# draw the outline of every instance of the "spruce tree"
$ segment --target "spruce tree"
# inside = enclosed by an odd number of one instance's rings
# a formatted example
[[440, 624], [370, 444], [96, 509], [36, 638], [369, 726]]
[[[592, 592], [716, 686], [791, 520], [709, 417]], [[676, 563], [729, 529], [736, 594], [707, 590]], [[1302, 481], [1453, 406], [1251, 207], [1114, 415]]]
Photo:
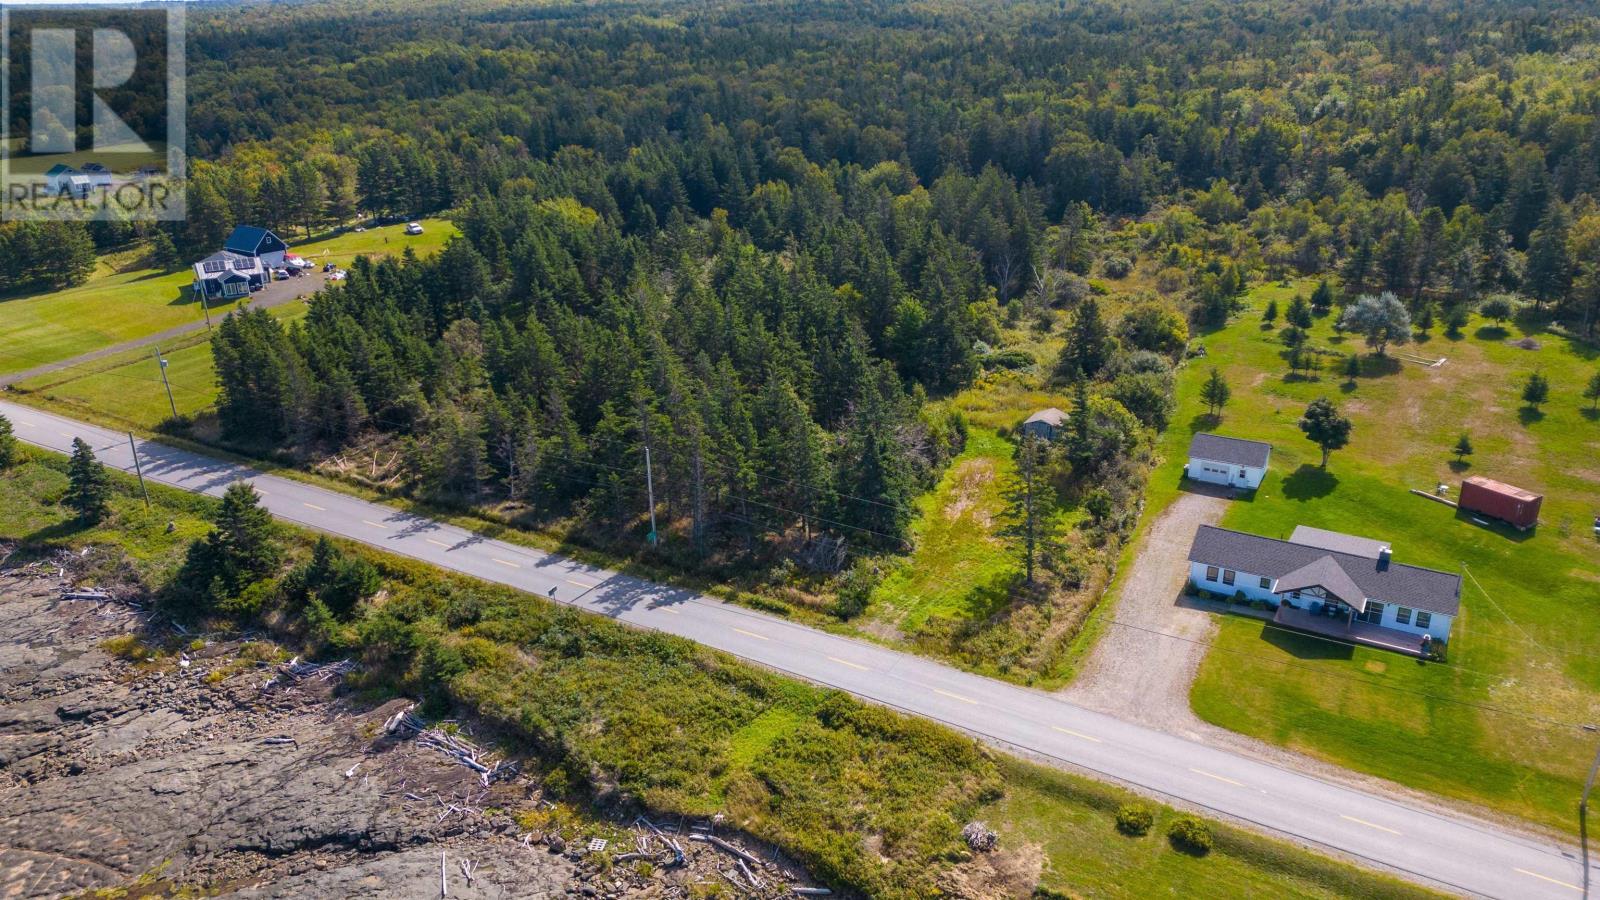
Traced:
[[0, 471], [9, 468], [17, 463], [20, 458], [20, 450], [13, 432], [13, 427], [10, 421], [0, 414]]
[[72, 455], [69, 464], [69, 486], [64, 502], [77, 513], [79, 518], [90, 523], [97, 523], [109, 514], [110, 485], [108, 476], [102, 464], [98, 461], [89, 445], [80, 438], [74, 438]]
[[1218, 369], [1213, 366], [1206, 381], [1203, 385], [1201, 395], [1203, 400], [1207, 403], [1210, 414], [1214, 417], [1219, 416], [1223, 407], [1231, 400], [1231, 388]]

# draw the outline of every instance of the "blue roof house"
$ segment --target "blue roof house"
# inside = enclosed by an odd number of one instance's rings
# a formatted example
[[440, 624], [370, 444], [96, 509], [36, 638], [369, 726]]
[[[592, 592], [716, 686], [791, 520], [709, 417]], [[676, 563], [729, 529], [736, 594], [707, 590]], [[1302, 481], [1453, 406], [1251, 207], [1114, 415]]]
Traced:
[[289, 251], [289, 246], [268, 229], [252, 226], [241, 225], [235, 227], [224, 244], [224, 251], [258, 258], [265, 267], [269, 269], [281, 267], [284, 263], [284, 255]]

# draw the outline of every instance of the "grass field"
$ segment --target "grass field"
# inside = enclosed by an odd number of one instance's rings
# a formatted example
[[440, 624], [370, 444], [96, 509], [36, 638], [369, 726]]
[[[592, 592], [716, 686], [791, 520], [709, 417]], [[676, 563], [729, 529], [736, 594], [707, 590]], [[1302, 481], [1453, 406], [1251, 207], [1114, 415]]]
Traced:
[[[86, 284], [59, 291], [0, 299], [0, 375], [71, 357], [201, 319], [202, 311], [189, 292], [193, 274], [186, 268], [166, 275], [152, 269], [137, 268], [137, 255], [121, 254], [104, 258]], [[332, 261], [344, 266], [357, 254], [378, 255], [401, 252], [408, 245], [421, 255], [439, 249], [456, 230], [452, 223], [441, 219], [424, 220], [425, 234], [413, 237], [404, 236], [402, 224], [361, 232], [347, 232], [325, 240], [294, 246], [295, 252], [319, 262]]]
[[[1253, 500], [1233, 503], [1224, 525], [1282, 538], [1301, 523], [1389, 540], [1398, 561], [1468, 574], [1446, 664], [1425, 664], [1381, 651], [1348, 648], [1263, 627], [1260, 622], [1226, 618], [1191, 692], [1195, 711], [1208, 721], [1395, 781], [1478, 803], [1559, 829], [1576, 830], [1575, 804], [1595, 741], [1578, 727], [1600, 717], [1600, 548], [1588, 526], [1600, 509], [1600, 423], [1578, 394], [1600, 362], [1596, 351], [1534, 326], [1499, 328], [1476, 318], [1457, 340], [1437, 334], [1400, 352], [1448, 361], [1436, 367], [1364, 356], [1365, 373], [1352, 383], [1342, 375], [1342, 357], [1328, 356], [1320, 374], [1289, 377], [1276, 331], [1261, 328], [1260, 311], [1270, 298], [1284, 305], [1304, 285], [1271, 285], [1251, 292], [1251, 308], [1226, 328], [1203, 338], [1209, 355], [1191, 362], [1180, 381], [1177, 423], [1162, 442], [1166, 461], [1152, 481], [1147, 519], [1177, 495], [1185, 445], [1193, 431], [1212, 429], [1197, 392], [1211, 365], [1223, 370], [1235, 393], [1214, 431], [1273, 443], [1272, 471]], [[1546, 494], [1542, 526], [1530, 534], [1480, 525], [1451, 509], [1407, 493], [1456, 482], [1467, 473], [1484, 473]], [[1307, 402], [1323, 394], [1337, 400], [1356, 425], [1348, 448], [1335, 452], [1327, 473], [1317, 468], [1318, 452], [1295, 425]], [[1520, 390], [1527, 373], [1538, 369], [1551, 381], [1551, 400], [1539, 414], [1521, 406]], [[1313, 329], [1313, 345], [1343, 354], [1366, 350], [1354, 337], [1339, 338], [1324, 318]], [[1453, 465], [1450, 449], [1464, 430], [1478, 450], [1466, 466]], [[1509, 342], [1532, 337], [1536, 350]]]
[[[389, 588], [371, 616], [396, 603], [427, 619], [419, 638], [459, 649], [465, 670], [450, 678], [450, 695], [501, 729], [511, 751], [544, 752], [530, 763], [547, 784], [593, 782], [625, 792], [666, 815], [726, 812], [729, 822], [782, 845], [834, 882], [880, 897], [931, 896], [959, 878], [991, 895], [1028, 896], [1037, 880], [1051, 890], [1084, 897], [1421, 897], [1434, 895], [1390, 878], [1213, 822], [1217, 848], [1201, 857], [1175, 851], [1162, 835], [1175, 812], [1152, 802], [1157, 827], [1147, 837], [1129, 838], [1115, 831], [1115, 810], [1138, 798], [1118, 788], [981, 751], [966, 737], [757, 669], [675, 638], [642, 633], [532, 597], [440, 573], [413, 562], [346, 545], [380, 565]], [[153, 486], [154, 509], [144, 510], [131, 477], [114, 473], [113, 517], [99, 526], [82, 527], [58, 505], [67, 485], [64, 457], [30, 450], [33, 459], [0, 474], [0, 541], [23, 541], [34, 547], [112, 545], [124, 549], [147, 584], [161, 584], [183, 557], [187, 543], [205, 533], [213, 500]], [[985, 820], [1001, 834], [1000, 852], [962, 867], [968, 856], [955, 833], [970, 816]], [[286, 526], [282, 536], [303, 557], [311, 535]]]
[[[168, 361], [167, 378], [173, 394], [170, 405], [152, 350], [134, 350], [92, 361], [84, 365], [42, 375], [15, 385], [18, 390], [33, 394], [64, 414], [85, 416], [112, 426], [149, 431], [171, 416], [174, 404], [179, 415], [193, 416], [213, 407], [217, 389], [208, 332], [203, 331], [188, 335], [172, 347], [162, 346], [162, 356]], [[305, 299], [269, 309], [269, 314], [287, 323], [303, 317], [309, 308]]]

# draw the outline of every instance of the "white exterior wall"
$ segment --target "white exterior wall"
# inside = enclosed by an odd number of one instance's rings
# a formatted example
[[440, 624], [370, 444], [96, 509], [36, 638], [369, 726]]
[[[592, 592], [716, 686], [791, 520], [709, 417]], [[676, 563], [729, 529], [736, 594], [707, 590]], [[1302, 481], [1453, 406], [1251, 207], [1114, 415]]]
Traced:
[[1249, 489], [1257, 489], [1265, 475], [1266, 468], [1244, 467], [1191, 457], [1188, 464], [1187, 476], [1194, 480]]
[[1419, 636], [1426, 633], [1439, 640], [1447, 640], [1453, 619], [1447, 615], [1433, 613], [1428, 629], [1416, 628], [1415, 621], [1417, 610], [1413, 609], [1411, 615], [1412, 624], [1400, 624], [1396, 618], [1399, 604], [1385, 602], [1384, 610], [1380, 625], [1384, 627]]
[[1276, 605], [1280, 598], [1269, 589], [1260, 588], [1261, 576], [1235, 570], [1234, 585], [1227, 585], [1222, 581], [1226, 567], [1218, 566], [1217, 579], [1213, 581], [1206, 578], [1207, 565], [1201, 563], [1191, 562], [1190, 578], [1198, 587], [1212, 592], [1231, 596], [1241, 591], [1251, 600], [1261, 600]]
[[[1196, 586], [1211, 592], [1231, 596], [1241, 591], [1251, 600], [1261, 600], [1275, 605], [1283, 599], [1271, 590], [1260, 588], [1260, 575], [1235, 570], [1234, 585], [1227, 585], [1222, 580], [1227, 567], [1217, 566], [1217, 577], [1214, 581], [1206, 578], [1208, 565], [1191, 561], [1190, 578]], [[1453, 617], [1433, 612], [1429, 627], [1425, 629], [1416, 627], [1415, 622], [1417, 610], [1412, 609], [1411, 624], [1400, 624], [1396, 617], [1400, 604], [1384, 602], [1384, 610], [1380, 626], [1419, 636], [1426, 633], [1439, 640], [1448, 640]], [[1309, 608], [1311, 603], [1324, 601], [1308, 594], [1293, 602], [1298, 608]]]

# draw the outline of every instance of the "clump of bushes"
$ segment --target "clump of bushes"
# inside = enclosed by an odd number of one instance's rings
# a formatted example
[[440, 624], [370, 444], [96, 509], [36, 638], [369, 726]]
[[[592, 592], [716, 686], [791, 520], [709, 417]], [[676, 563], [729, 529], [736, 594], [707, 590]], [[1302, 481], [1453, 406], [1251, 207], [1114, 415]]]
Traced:
[[1103, 272], [1107, 276], [1114, 279], [1123, 279], [1132, 271], [1133, 263], [1128, 257], [1120, 255], [1113, 255], [1105, 259], [1102, 265]]
[[1119, 807], [1116, 814], [1116, 826], [1118, 831], [1126, 835], [1135, 837], [1142, 836], [1148, 833], [1154, 822], [1154, 815], [1152, 810], [1147, 806], [1141, 804], [1129, 803]]
[[1206, 822], [1192, 815], [1184, 815], [1174, 820], [1168, 827], [1167, 833], [1170, 843], [1179, 851], [1198, 856], [1208, 853], [1214, 847], [1214, 837], [1210, 827]]

